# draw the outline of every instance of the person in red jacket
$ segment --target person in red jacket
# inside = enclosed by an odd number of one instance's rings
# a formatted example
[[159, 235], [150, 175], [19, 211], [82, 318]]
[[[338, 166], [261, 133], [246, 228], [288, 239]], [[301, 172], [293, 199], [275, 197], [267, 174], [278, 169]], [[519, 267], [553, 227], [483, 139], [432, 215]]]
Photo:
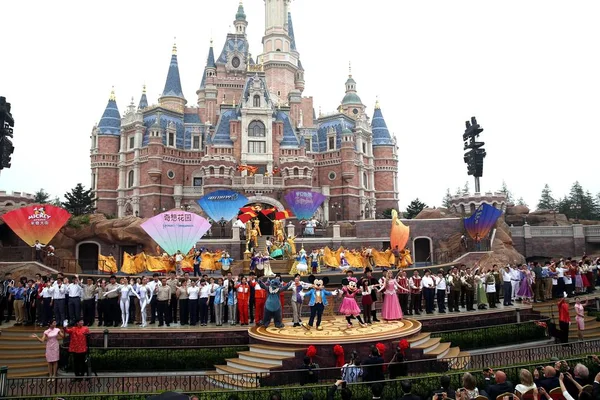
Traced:
[[536, 323], [538, 326], [547, 327], [550, 335], [558, 339], [562, 343], [568, 343], [569, 335], [569, 329], [571, 322], [571, 318], [569, 312], [569, 303], [566, 302], [566, 298], [564, 297], [557, 303], [559, 314], [559, 329], [556, 328], [556, 324], [552, 322], [545, 323], [537, 321]]
[[267, 295], [266, 290], [260, 287], [256, 279], [253, 276], [251, 282], [250, 280], [250, 285], [254, 287], [255, 313], [255, 325], [258, 326], [262, 323], [264, 314], [264, 308], [266, 300]]
[[249, 324], [249, 301], [250, 291], [249, 286], [247, 282], [247, 277], [243, 276], [240, 283], [236, 284], [235, 288], [237, 292], [237, 304], [240, 324], [243, 326]]
[[71, 328], [65, 328], [65, 333], [69, 334], [70, 339], [69, 346], [69, 352], [73, 355], [74, 367], [74, 372], [76, 377], [83, 377], [86, 371], [85, 360], [88, 349], [87, 342], [87, 336], [90, 332], [88, 327], [83, 326], [83, 319], [79, 317], [75, 326]]

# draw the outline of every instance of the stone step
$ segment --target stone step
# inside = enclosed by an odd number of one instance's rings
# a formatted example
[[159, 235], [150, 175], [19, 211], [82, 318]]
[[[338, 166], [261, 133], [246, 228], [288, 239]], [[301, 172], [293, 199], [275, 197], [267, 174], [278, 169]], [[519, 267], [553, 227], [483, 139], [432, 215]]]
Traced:
[[446, 355], [450, 348], [451, 347], [451, 343], [445, 342], [447, 343], [440, 343], [434, 348], [432, 350], [426, 351], [423, 353], [431, 356], [435, 356], [438, 360], [442, 358]]
[[250, 372], [259, 373], [268, 372], [272, 369], [279, 367], [273, 364], [268, 364], [255, 362], [244, 360], [237, 358], [226, 358], [227, 365], [236, 368], [247, 371], [246, 373]]
[[21, 376], [26, 373], [36, 375], [28, 375], [31, 376], [47, 376], [48, 370], [48, 365], [45, 361], [43, 362], [17, 363], [13, 363], [9, 362], [4, 364], [8, 367], [8, 377], [16, 377]]
[[4, 343], [0, 343], [0, 360], [2, 359], [2, 355], [13, 354], [45, 354], [45, 346], [39, 343], [37, 344], [33, 343], [29, 346], [25, 345], [12, 345]]
[[412, 349], [413, 348], [414, 348], [424, 343], [430, 339], [430, 334], [428, 333], [420, 333], [418, 334], [413, 336], [407, 339]]
[[14, 327], [2, 329], [0, 332], [0, 337], [20, 337], [29, 338], [33, 333], [41, 337], [47, 328], [37, 327]]
[[208, 373], [209, 378], [216, 386], [220, 386], [226, 389], [251, 389], [260, 387], [258, 379], [253, 378], [249, 377], [245, 377], [237, 378], [236, 376], [228, 375], [221, 375], [217, 373]]
[[254, 374], [246, 370], [240, 369], [233, 366], [225, 365], [216, 365], [215, 368], [218, 373], [228, 375], [239, 375], [239, 378], [245, 377], [249, 378], [256, 374]]
[[458, 355], [460, 352], [460, 348], [458, 347], [452, 347], [450, 348], [449, 348], [447, 353], [442, 358], [442, 360], [447, 360], [458, 357]]
[[282, 366], [284, 360], [289, 357], [284, 356], [280, 356], [265, 354], [260, 353], [251, 351], [238, 351], [238, 357], [243, 360], [267, 364], [272, 364], [276, 366]]
[[0, 353], [0, 359], [2, 363], [18, 364], [36, 362], [46, 362], [45, 353], [39, 354], [8, 354]]
[[425, 353], [434, 349], [441, 342], [441, 338], [431, 338], [429, 339], [423, 343], [422, 343], [417, 346], [411, 346], [412, 349], [421, 350]]
[[296, 352], [301, 351], [306, 351], [306, 348], [294, 348], [280, 347], [258, 344], [250, 344], [249, 347], [250, 351], [260, 353], [278, 356], [283, 356], [287, 358], [296, 358]]

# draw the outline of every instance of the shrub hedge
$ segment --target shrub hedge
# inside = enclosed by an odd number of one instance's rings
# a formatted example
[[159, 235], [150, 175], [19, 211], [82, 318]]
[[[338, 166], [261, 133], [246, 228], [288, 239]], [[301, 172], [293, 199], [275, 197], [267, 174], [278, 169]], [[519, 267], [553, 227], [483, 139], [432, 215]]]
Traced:
[[531, 323], [517, 323], [481, 328], [475, 328], [467, 330], [438, 332], [432, 333], [431, 337], [441, 337], [443, 342], [449, 342], [454, 346], [458, 346], [463, 350], [486, 348], [527, 342], [544, 339], [546, 336], [546, 329]]

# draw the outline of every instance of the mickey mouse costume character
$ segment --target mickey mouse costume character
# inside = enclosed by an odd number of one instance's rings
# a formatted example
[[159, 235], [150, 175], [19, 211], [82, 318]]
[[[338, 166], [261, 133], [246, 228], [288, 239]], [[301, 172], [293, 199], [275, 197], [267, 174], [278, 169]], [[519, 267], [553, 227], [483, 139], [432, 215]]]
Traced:
[[356, 301], [355, 297], [359, 292], [357, 284], [357, 279], [353, 277], [349, 277], [342, 280], [343, 287], [342, 292], [344, 297], [340, 307], [339, 312], [345, 316], [349, 329], [353, 325], [351, 321], [354, 318], [358, 320], [362, 328], [367, 326], [363, 321], [360, 315], [361, 311]]
[[321, 279], [316, 279], [314, 275], [309, 275], [309, 282], [314, 285], [309, 291], [305, 292], [304, 296], [309, 296], [309, 304], [311, 311], [310, 318], [308, 324], [304, 323], [302, 326], [309, 331], [313, 326], [315, 315], [317, 318], [316, 329], [320, 331], [324, 329], [320, 325], [324, 308], [328, 305], [327, 296], [336, 296], [339, 291], [335, 290], [332, 292], [326, 290], [324, 286], [329, 282], [329, 278], [325, 277]]

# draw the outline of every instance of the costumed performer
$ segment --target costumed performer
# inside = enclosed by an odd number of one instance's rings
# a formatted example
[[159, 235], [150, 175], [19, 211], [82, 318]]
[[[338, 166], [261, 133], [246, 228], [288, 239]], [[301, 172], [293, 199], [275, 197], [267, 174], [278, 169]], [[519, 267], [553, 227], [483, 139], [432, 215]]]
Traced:
[[282, 305], [280, 299], [280, 293], [288, 289], [292, 285], [293, 281], [288, 282], [288, 284], [284, 285], [279, 278], [275, 278], [268, 281], [269, 285], [260, 280], [258, 282], [261, 287], [268, 292], [264, 308], [264, 316], [262, 324], [266, 329], [273, 318], [274, 323], [277, 328], [282, 328], [285, 326], [282, 322]]
[[308, 268], [306, 252], [304, 248], [301, 248], [301, 249], [290, 271], [290, 275], [294, 275], [298, 272], [301, 276], [305, 276], [308, 275]]
[[340, 262], [340, 269], [343, 271], [345, 271], [350, 268], [350, 266], [346, 258], [346, 254], [345, 249], [341, 248], [341, 250], [339, 254]]
[[297, 327], [301, 326], [301, 310], [303, 303], [303, 290], [307, 290], [311, 288], [311, 285], [307, 283], [301, 281], [300, 274], [295, 274], [293, 283], [290, 287], [291, 292], [292, 290], [291, 303], [293, 314], [293, 326]]
[[309, 257], [311, 261], [310, 264], [312, 272], [312, 274], [315, 274], [320, 273], [319, 257], [319, 253], [318, 249], [313, 249]]
[[[357, 319], [362, 328], [367, 326], [363, 321], [360, 315], [361, 310], [357, 303], [355, 298], [357, 294], [362, 293], [358, 290], [357, 279], [353, 277], [346, 278], [346, 285], [342, 288], [343, 298], [342, 302], [339, 309], [339, 312], [344, 315], [347, 321], [347, 327], [351, 329], [352, 325], [351, 319]], [[344, 280], [342, 283], [344, 284]]]
[[399, 286], [391, 270], [388, 270], [383, 279], [383, 284], [379, 291], [384, 291], [384, 298], [382, 310], [382, 318], [387, 322], [395, 320], [401, 320], [403, 316], [397, 295], [396, 294]]
[[405, 247], [405, 249], [400, 251], [401, 260], [399, 266], [402, 268], [406, 268], [412, 265], [413, 263], [411, 253], [409, 249]]
[[254, 295], [255, 307], [256, 313], [254, 321], [256, 326], [260, 326], [261, 322], [263, 321], [264, 315], [264, 309], [267, 296], [267, 291], [261, 287], [256, 277], [257, 276], [252, 276], [249, 285], [254, 288]]
[[271, 257], [267, 254], [262, 259], [262, 263], [264, 270], [264, 276], [271, 277], [275, 276], [274, 272], [273, 272], [271, 267], [270, 264]]
[[[367, 281], [368, 284], [373, 287], [377, 286], [378, 287], [380, 286], [378, 280], [372, 276], [372, 270], [368, 266], [365, 270], [365, 275], [362, 279], [363, 281]], [[380, 322], [376, 315], [376, 307], [375, 303], [377, 302], [377, 290], [371, 290], [372, 307], [371, 310], [371, 318], [372, 322]]]
[[238, 313], [241, 326], [248, 325], [249, 321], [249, 314], [248, 316], [249, 308], [249, 303], [250, 289], [245, 276], [242, 276], [241, 281], [234, 286], [237, 293], [237, 301]]
[[363, 278], [361, 281], [361, 301], [363, 308], [363, 312], [364, 320], [366, 324], [371, 325], [372, 323], [372, 310], [373, 300], [371, 296], [375, 288], [379, 285], [369, 285], [368, 280]]
[[302, 324], [303, 327], [308, 330], [312, 329], [315, 317], [317, 317], [316, 325], [316, 329], [320, 331], [323, 330], [321, 323], [322, 316], [324, 309], [328, 304], [327, 300], [327, 296], [337, 296], [338, 290], [331, 292], [325, 289], [325, 285], [329, 282], [329, 278], [325, 277], [321, 279], [316, 279], [312, 274], [309, 279], [313, 286], [310, 290], [304, 293], [305, 296], [309, 296], [309, 306], [311, 310], [310, 318], [308, 324]]
[[233, 258], [231, 258], [228, 252], [224, 252], [219, 260], [222, 266], [222, 270], [225, 271], [229, 271], [231, 267], [232, 261], [233, 263]]

